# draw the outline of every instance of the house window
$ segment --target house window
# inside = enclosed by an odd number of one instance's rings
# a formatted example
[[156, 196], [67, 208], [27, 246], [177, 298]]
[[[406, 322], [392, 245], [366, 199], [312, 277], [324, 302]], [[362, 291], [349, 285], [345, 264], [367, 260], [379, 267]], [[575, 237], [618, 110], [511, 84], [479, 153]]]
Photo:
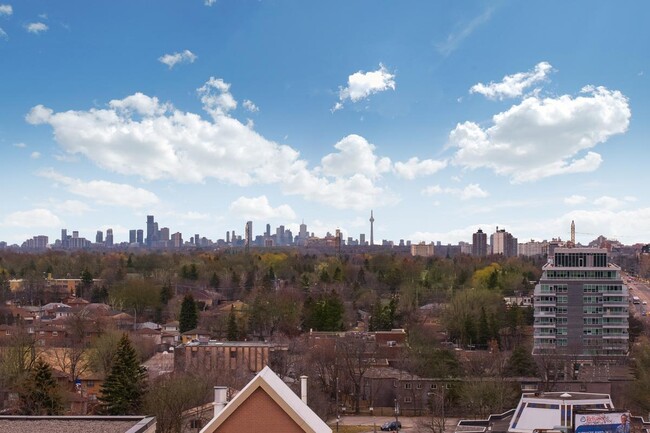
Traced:
[[404, 397], [404, 403], [412, 403], [412, 397], [406, 396], [408, 397]]
[[430, 389], [437, 389], [437, 384], [433, 383], [431, 384], [430, 385]]
[[91, 388], [95, 386], [94, 381], [89, 380], [89, 381], [86, 382], [86, 386], [87, 388]]
[[417, 383], [416, 388], [418, 389], [422, 389], [422, 385], [421, 383]]
[[52, 336], [58, 336], [58, 332], [57, 331], [53, 331], [52, 334]]
[[450, 389], [450, 387], [451, 389], [450, 384], [446, 384], [445, 387], [446, 389]]
[[197, 429], [197, 430], [203, 427], [203, 424], [201, 419], [194, 419], [190, 421], [190, 428], [193, 429]]
[[231, 350], [230, 353], [230, 358], [232, 359], [236, 359], [237, 357], [237, 351], [235, 350]]
[[405, 383], [404, 385], [404, 389], [412, 389], [412, 384], [410, 383]]

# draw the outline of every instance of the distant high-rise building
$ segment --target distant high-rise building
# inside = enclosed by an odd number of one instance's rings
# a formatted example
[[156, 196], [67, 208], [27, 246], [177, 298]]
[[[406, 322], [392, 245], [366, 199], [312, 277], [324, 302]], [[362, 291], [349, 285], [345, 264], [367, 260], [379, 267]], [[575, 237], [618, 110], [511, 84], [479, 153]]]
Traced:
[[77, 231], [73, 231], [72, 234], [72, 238], [74, 239], [78, 239], [79, 237], [79, 232]]
[[156, 228], [155, 224], [154, 217], [153, 215], [148, 215], [147, 217], [146, 228], [147, 232], [146, 245], [150, 247], [153, 246], [153, 245], [156, 240]]
[[365, 246], [366, 245], [365, 234], [363, 233], [362, 232], [359, 236], [359, 243], [361, 246]]
[[286, 244], [285, 241], [285, 227], [284, 225], [280, 225], [276, 230], [276, 237], [277, 245], [281, 246]]
[[159, 240], [162, 241], [166, 242], [170, 240], [170, 229], [167, 227], [163, 227], [159, 232]]
[[100, 230], [98, 230], [96, 234], [96, 238], [95, 242], [98, 244], [100, 244], [104, 242], [103, 239], [103, 232]]
[[251, 221], [247, 221], [245, 225], [244, 236], [244, 245], [247, 249], [248, 248], [250, 247], [253, 241], [253, 222]]
[[266, 226], [265, 237], [267, 237], [267, 238], [271, 236], [271, 225], [267, 223]]
[[194, 244], [196, 247], [200, 246], [200, 236], [199, 234], [195, 234], [194, 237]]
[[482, 231], [483, 230], [479, 228], [477, 232], [473, 234], [472, 239], [472, 256], [483, 257], [487, 256], [487, 234]]
[[129, 244], [135, 244], [137, 241], [137, 230], [135, 229], [133, 229], [129, 231]]
[[138, 229], [136, 232], [136, 242], [140, 245], [144, 245], [144, 232], [142, 229]]
[[230, 231], [227, 231], [226, 234], [226, 244], [230, 244]]
[[500, 229], [497, 227], [495, 233], [491, 235], [490, 240], [491, 249], [492, 254], [501, 254], [506, 257], [513, 257], [517, 256], [518, 240], [509, 233], [504, 229]]
[[571, 242], [572, 246], [575, 246], [575, 225], [574, 220], [572, 220], [571, 225]]
[[68, 240], [67, 229], [61, 229], [61, 247], [64, 248], [68, 248], [69, 244]]
[[171, 235], [171, 242], [173, 247], [176, 248], [181, 248], [183, 245], [182, 233], [178, 232]]
[[371, 209], [371, 215], [369, 220], [370, 222], [370, 244], [371, 246], [374, 245], [374, 222], [375, 220], [373, 215], [373, 211]]
[[114, 240], [113, 235], [113, 231], [110, 227], [106, 232], [106, 240], [105, 245], [108, 246], [113, 246]]
[[411, 245], [411, 255], [414, 256], [430, 257], [434, 256], [434, 246], [432, 243], [428, 244], [422, 243], [415, 245]]

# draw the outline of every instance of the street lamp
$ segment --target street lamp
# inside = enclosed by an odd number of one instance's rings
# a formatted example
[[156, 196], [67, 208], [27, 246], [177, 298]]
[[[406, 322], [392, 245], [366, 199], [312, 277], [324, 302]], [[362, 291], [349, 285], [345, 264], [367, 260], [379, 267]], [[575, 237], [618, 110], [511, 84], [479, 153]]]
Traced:
[[396, 432], [399, 428], [399, 422], [398, 418], [399, 414], [399, 402], [397, 398], [395, 398], [394, 401], [395, 406], [394, 407], [396, 427]]

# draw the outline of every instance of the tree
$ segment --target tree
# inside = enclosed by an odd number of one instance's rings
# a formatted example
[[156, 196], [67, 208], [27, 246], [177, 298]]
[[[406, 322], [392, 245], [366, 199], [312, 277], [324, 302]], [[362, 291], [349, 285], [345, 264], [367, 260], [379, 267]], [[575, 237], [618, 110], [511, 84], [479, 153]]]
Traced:
[[220, 279], [217, 273], [215, 272], [214, 271], [210, 279], [210, 287], [214, 289], [218, 289], [220, 285]]
[[196, 303], [193, 298], [191, 294], [187, 294], [183, 299], [181, 306], [179, 321], [179, 328], [180, 334], [196, 328], [198, 324], [198, 311]]
[[508, 361], [506, 368], [507, 373], [512, 376], [536, 376], [537, 372], [537, 366], [530, 352], [530, 348], [523, 345], [518, 345], [513, 351]]
[[236, 314], [234, 309], [234, 305], [232, 305], [231, 308], [228, 319], [227, 336], [227, 341], [234, 341], [238, 340], [239, 334], [237, 323], [237, 319]]
[[101, 388], [101, 395], [100, 400], [103, 406], [103, 411], [109, 415], [128, 415], [140, 413], [143, 407], [144, 398], [146, 391], [146, 370], [139, 365], [137, 354], [130, 341], [126, 332], [120, 340], [116, 354], [109, 374]]
[[27, 379], [23, 384], [19, 397], [19, 402], [21, 414], [26, 415], [60, 415], [63, 410], [63, 406], [61, 397], [59, 393], [58, 384], [52, 375], [52, 370], [50, 366], [39, 357], [36, 362], [33, 369]]

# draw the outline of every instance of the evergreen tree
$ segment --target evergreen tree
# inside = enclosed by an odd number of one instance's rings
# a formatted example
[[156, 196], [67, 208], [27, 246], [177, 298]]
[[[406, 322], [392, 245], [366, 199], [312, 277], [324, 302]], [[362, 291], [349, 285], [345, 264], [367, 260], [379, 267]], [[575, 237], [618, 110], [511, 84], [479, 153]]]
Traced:
[[231, 308], [228, 320], [227, 335], [227, 341], [235, 341], [239, 338], [239, 333], [237, 323], [237, 319], [236, 314], [234, 308], [234, 304]]
[[518, 345], [513, 351], [508, 361], [506, 368], [507, 373], [511, 376], [518, 376], [527, 377], [536, 376], [537, 372], [537, 366], [532, 356], [530, 349], [523, 345]]
[[24, 415], [58, 415], [62, 414], [63, 408], [62, 400], [59, 393], [58, 384], [52, 375], [52, 368], [39, 357], [33, 369], [25, 382], [19, 395], [20, 412]]
[[213, 272], [213, 273], [210, 279], [210, 287], [214, 289], [218, 289], [220, 285], [220, 279], [216, 272]]
[[484, 306], [481, 306], [481, 308], [477, 330], [477, 343], [481, 345], [485, 345], [486, 346], [490, 338], [490, 331], [486, 312]]
[[196, 303], [193, 298], [191, 294], [187, 294], [183, 299], [181, 306], [179, 321], [179, 328], [180, 334], [196, 328], [198, 324], [198, 311]]
[[161, 289], [160, 294], [160, 301], [163, 305], [167, 305], [170, 299], [171, 300], [172, 299], [174, 294], [170, 282], [166, 282]]
[[142, 411], [143, 402], [146, 391], [146, 370], [139, 365], [137, 354], [130, 341], [126, 332], [121, 338], [115, 354], [110, 372], [101, 388], [101, 396], [100, 400], [103, 405], [104, 412], [109, 415], [126, 415], [137, 414]]

